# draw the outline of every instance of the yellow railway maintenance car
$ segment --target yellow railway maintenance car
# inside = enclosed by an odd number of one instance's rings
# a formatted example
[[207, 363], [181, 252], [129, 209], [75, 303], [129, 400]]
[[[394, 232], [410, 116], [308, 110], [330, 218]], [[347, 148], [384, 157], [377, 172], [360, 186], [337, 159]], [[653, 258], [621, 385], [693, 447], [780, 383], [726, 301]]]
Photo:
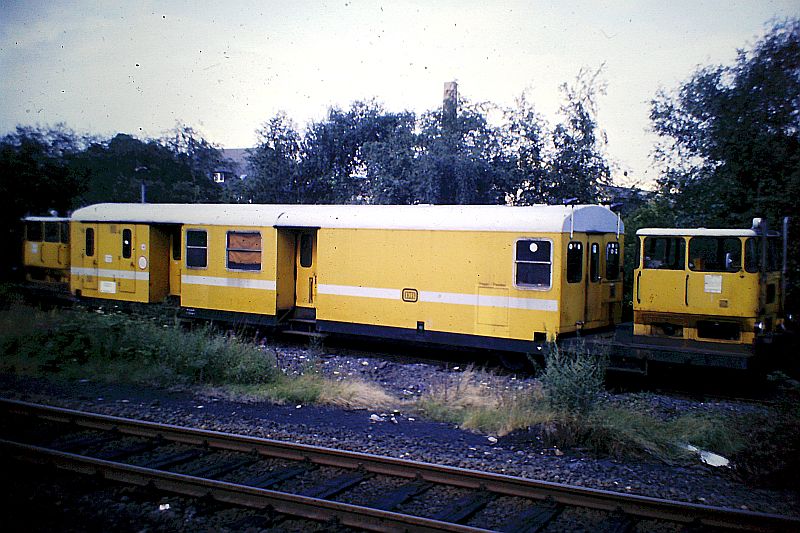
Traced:
[[785, 261], [786, 223], [783, 238], [778, 233], [768, 232], [763, 221], [755, 219], [752, 229], [695, 229], [647, 228], [637, 231], [639, 256], [634, 274], [633, 297], [634, 315], [633, 336], [622, 341], [641, 357], [657, 361], [737, 368], [748, 368], [758, 348], [772, 344], [783, 332]]
[[181, 307], [189, 315], [281, 326], [304, 324], [310, 333], [343, 333], [525, 352], [560, 335], [610, 327], [620, 320], [622, 293], [622, 225], [617, 215], [603, 206], [364, 206], [101, 204], [77, 210], [73, 215], [71, 289], [80, 296], [152, 303], [170, 294], [179, 295]]
[[30, 216], [22, 219], [25, 228], [23, 254], [23, 264], [27, 282], [42, 282], [58, 284], [65, 284], [69, 282], [70, 262], [70, 243], [69, 218], [61, 217], [44, 217]]

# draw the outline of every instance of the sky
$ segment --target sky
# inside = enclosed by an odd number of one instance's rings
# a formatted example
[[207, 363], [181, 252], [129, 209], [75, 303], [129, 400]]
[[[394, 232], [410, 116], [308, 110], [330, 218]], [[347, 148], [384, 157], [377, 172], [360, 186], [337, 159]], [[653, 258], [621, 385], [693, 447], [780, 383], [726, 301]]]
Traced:
[[648, 185], [658, 176], [650, 158], [656, 137], [649, 129], [649, 103], [659, 89], [676, 89], [698, 66], [733, 63], [738, 49], [752, 46], [771, 21], [800, 15], [798, 0], [725, 1], [641, 0], [552, 2], [540, 1], [358, 1], [162, 2], [0, 1], [0, 135], [19, 125], [51, 126], [61, 122], [80, 133], [110, 136], [118, 132], [157, 137], [179, 123], [192, 126], [210, 141], [229, 148], [254, 146], [257, 127], [282, 110], [301, 127], [310, 121], [322, 120], [330, 106], [348, 107], [354, 100], [374, 98], [391, 111], [424, 112], [441, 106], [444, 82], [457, 80], [461, 97], [510, 106], [523, 91], [551, 125], [559, 119], [560, 84], [573, 81], [581, 68], [602, 69], [607, 93], [598, 99], [598, 119], [608, 138], [607, 152], [617, 183]]

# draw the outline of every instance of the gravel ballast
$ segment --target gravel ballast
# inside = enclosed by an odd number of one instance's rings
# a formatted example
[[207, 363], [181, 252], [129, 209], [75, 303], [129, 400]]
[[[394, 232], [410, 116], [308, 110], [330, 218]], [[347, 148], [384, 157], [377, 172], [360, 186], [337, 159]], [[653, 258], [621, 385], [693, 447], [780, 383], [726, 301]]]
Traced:
[[[549, 449], [534, 437], [521, 438], [519, 434], [496, 438], [462, 430], [449, 424], [428, 421], [416, 413], [337, 409], [329, 406], [281, 405], [256, 401], [232, 401], [213, 393], [181, 389], [166, 390], [119, 384], [112, 385], [83, 380], [68, 383], [7, 375], [0, 375], [0, 394], [4, 397], [127, 417], [403, 458], [628, 493], [765, 512], [800, 515], [800, 498], [797, 491], [768, 489], [743, 485], [728, 468], [716, 468], [697, 462], [671, 466], [657, 461], [624, 461], [591, 457], [582, 451]], [[333, 379], [360, 379], [377, 383], [396, 398], [413, 398], [425, 393], [427, 387], [455, 378], [465, 369], [456, 364], [407, 361], [365, 355], [357, 352], [317, 353], [297, 344], [278, 345], [278, 359], [285, 373], [301, 372], [312, 362], [321, 373]], [[667, 418], [685, 412], [735, 413], [740, 416], [762, 414], [763, 406], [742, 402], [700, 402], [649, 393], [610, 395], [609, 400]], [[494, 373], [488, 386], [520, 391], [535, 386], [535, 379]]]

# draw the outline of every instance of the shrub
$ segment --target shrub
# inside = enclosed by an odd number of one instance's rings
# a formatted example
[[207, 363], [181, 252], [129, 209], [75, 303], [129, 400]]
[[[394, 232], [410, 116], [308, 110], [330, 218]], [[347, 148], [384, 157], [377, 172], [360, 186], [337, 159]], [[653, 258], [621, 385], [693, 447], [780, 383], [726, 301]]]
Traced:
[[552, 343], [545, 357], [546, 366], [540, 377], [545, 392], [545, 396], [551, 408], [555, 410], [580, 416], [592, 410], [596, 405], [604, 391], [603, 385], [607, 366], [607, 356], [603, 354], [597, 354], [591, 353], [582, 339], [578, 339], [573, 348], [568, 350]]

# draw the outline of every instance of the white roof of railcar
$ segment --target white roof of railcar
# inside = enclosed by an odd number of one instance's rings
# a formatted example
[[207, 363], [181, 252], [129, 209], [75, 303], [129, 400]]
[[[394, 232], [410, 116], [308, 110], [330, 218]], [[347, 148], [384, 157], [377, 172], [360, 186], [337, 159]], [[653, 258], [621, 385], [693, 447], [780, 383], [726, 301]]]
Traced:
[[[72, 219], [78, 221], [149, 223], [273, 227], [296, 227], [390, 229], [546, 232], [557, 233], [570, 231], [571, 225], [570, 217], [574, 215], [574, 231], [579, 232], [617, 232], [617, 215], [605, 207], [597, 205], [579, 205], [574, 207], [542, 205], [520, 207], [475, 205], [434, 206], [430, 205], [399, 206], [395, 205], [297, 205], [235, 204], [96, 204], [74, 211]], [[619, 231], [625, 231], [620, 221]]]
[[647, 236], [691, 236], [738, 237], [756, 237], [761, 234], [751, 229], [718, 229], [698, 228], [694, 229], [678, 228], [642, 228], [637, 231], [636, 235]]
[[71, 219], [68, 217], [64, 217], [42, 216], [26, 216], [21, 219], [22, 221], [29, 222], [65, 222]]

